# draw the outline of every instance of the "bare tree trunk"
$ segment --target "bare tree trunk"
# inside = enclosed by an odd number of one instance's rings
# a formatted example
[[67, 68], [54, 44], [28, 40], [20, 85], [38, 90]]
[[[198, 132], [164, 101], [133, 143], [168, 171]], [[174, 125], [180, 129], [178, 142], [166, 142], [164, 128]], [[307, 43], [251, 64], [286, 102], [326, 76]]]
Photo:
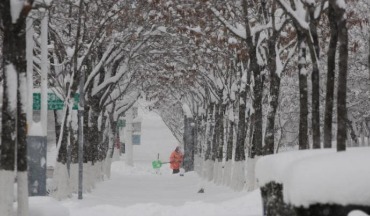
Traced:
[[[58, 154], [57, 158], [57, 162], [64, 164], [68, 163], [67, 162], [67, 152], [68, 134], [69, 132], [68, 127], [68, 123], [66, 119], [64, 122], [64, 127], [63, 134], [60, 135], [62, 136], [61, 145]], [[69, 109], [66, 110], [66, 115], [63, 117], [67, 119], [69, 114]]]
[[259, 69], [255, 69], [257, 70], [254, 70], [254, 86], [253, 90], [254, 92], [254, 96], [253, 107], [255, 112], [254, 115], [254, 129], [252, 143], [252, 158], [256, 155], [258, 156], [263, 155], [262, 148], [263, 137], [262, 136], [262, 104], [263, 84], [261, 75]]
[[275, 118], [278, 105], [279, 96], [280, 90], [280, 78], [276, 71], [276, 55], [277, 55], [275, 47], [276, 39], [276, 32], [274, 32], [274, 35], [270, 38], [268, 42], [269, 54], [269, 63], [270, 79], [270, 96], [269, 111], [267, 117], [267, 121], [265, 135], [265, 139], [264, 154], [266, 155], [270, 154], [274, 154], [275, 144], [274, 146], [275, 124]]
[[193, 118], [190, 118], [186, 116], [184, 118], [184, 138], [183, 136], [184, 142], [184, 167], [185, 171], [193, 171], [194, 169], [194, 145], [193, 140], [194, 142], [193, 135], [193, 129], [194, 127], [192, 126], [193, 122]]
[[228, 121], [230, 122], [229, 127], [229, 131], [227, 143], [226, 157], [226, 161], [228, 161], [232, 159], [233, 142], [234, 136], [234, 129], [235, 125], [234, 121]]
[[321, 144], [320, 119], [320, 97], [319, 66], [319, 62], [320, 50], [317, 29], [318, 21], [315, 17], [315, 8], [312, 4], [308, 8], [310, 18], [310, 22], [309, 24], [310, 30], [306, 37], [308, 42], [309, 48], [312, 64], [312, 72], [311, 76], [312, 84], [312, 114], [313, 148], [316, 149], [321, 148]]
[[213, 146], [212, 151], [213, 149], [212, 160], [215, 161], [216, 161], [218, 150], [219, 145], [220, 127], [220, 108], [221, 108], [219, 103], [218, 102], [215, 106], [215, 112], [214, 123], [215, 123], [213, 136], [212, 141]]
[[208, 122], [209, 126], [208, 134], [205, 136], [207, 136], [206, 139], [207, 145], [205, 155], [205, 160], [209, 160], [212, 159], [212, 139], [214, 131], [214, 124], [213, 119], [214, 105], [212, 102], [209, 106], [209, 110], [207, 122]]
[[[252, 159], [256, 155], [263, 155], [262, 146], [263, 139], [262, 132], [262, 104], [263, 86], [263, 82], [260, 67], [257, 60], [256, 53], [257, 48], [253, 41], [254, 39], [259, 37], [259, 33], [252, 35], [248, 15], [248, 10], [249, 5], [247, 0], [243, 0], [242, 5], [245, 18], [244, 20], [246, 27], [246, 41], [248, 48], [249, 58], [250, 64], [249, 73], [253, 73], [254, 81], [253, 92], [254, 98], [253, 102], [254, 116], [253, 120], [254, 127], [252, 143], [250, 150], [250, 155]], [[242, 152], [244, 155], [244, 144], [246, 136], [246, 131], [245, 108], [246, 104], [240, 104], [240, 109], [241, 107], [240, 113], [239, 122], [238, 134], [243, 136], [238, 138], [236, 143], [243, 142], [239, 145], [243, 144], [243, 148]], [[241, 94], [241, 98], [244, 99], [244, 103], [246, 102], [246, 95], [247, 87], [249, 84], [249, 78], [247, 83], [243, 90]], [[243, 160], [245, 160], [245, 156], [243, 156]]]
[[324, 148], [332, 148], [332, 127], [333, 109], [334, 93], [335, 71], [335, 59], [338, 37], [338, 31], [337, 27], [336, 20], [333, 8], [330, 5], [328, 14], [330, 25], [330, 40], [328, 53], [327, 68], [327, 74], [326, 97], [325, 111], [324, 134]]
[[346, 25], [347, 21], [346, 16], [346, 12], [345, 8], [340, 8], [334, 1], [330, 1], [330, 5], [331, 4], [335, 11], [338, 29], [339, 53], [339, 71], [338, 82], [337, 105], [337, 119], [338, 124], [337, 133], [337, 151], [346, 151], [346, 134], [347, 126], [346, 128], [347, 116], [346, 98], [347, 94], [347, 81], [348, 59], [348, 30]]
[[223, 158], [224, 138], [225, 140], [224, 127], [224, 116], [226, 108], [226, 104], [225, 106], [221, 100], [220, 105], [220, 110], [219, 119], [220, 123], [219, 128], [219, 140], [217, 154], [217, 158], [219, 162], [222, 162]]
[[235, 161], [244, 161], [245, 159], [245, 148], [246, 128], [246, 120], [245, 122], [246, 114], [246, 100], [247, 96], [246, 91], [246, 86], [242, 86], [242, 90], [240, 93], [239, 112], [239, 121], [238, 125], [237, 136], [235, 152]]
[[194, 134], [193, 138], [194, 146], [194, 155], [196, 155], [200, 157], [202, 153], [201, 143], [200, 138], [201, 130], [200, 126], [202, 125], [202, 121], [201, 117], [197, 115], [194, 119], [195, 126], [194, 127]]
[[308, 123], [307, 119], [308, 113], [308, 103], [307, 82], [306, 59], [306, 44], [305, 42], [306, 40], [304, 36], [301, 32], [298, 32], [299, 58], [298, 62], [299, 82], [300, 107], [300, 111], [299, 134], [299, 149], [307, 149], [309, 148], [308, 143], [308, 128], [307, 123]]
[[105, 112], [103, 109], [101, 113], [102, 114], [101, 129], [100, 129], [98, 137], [100, 137], [100, 141], [97, 150], [97, 158], [100, 162], [104, 160], [105, 160], [106, 157], [109, 149], [109, 138], [107, 135], [106, 130], [107, 116], [104, 114]]
[[117, 126], [117, 122], [113, 115], [114, 115], [114, 111], [115, 109], [116, 103], [113, 103], [113, 109], [112, 107], [113, 112], [109, 113], [109, 119], [111, 130], [111, 137], [113, 137], [113, 144], [109, 154], [110, 159], [111, 158], [113, 158], [114, 153], [115, 143], [117, 139], [117, 137], [119, 141], [119, 134]]
[[0, 201], [0, 215], [12, 215], [13, 207], [13, 191], [15, 164], [15, 159], [17, 159], [18, 195], [18, 211], [19, 215], [26, 215], [28, 211], [27, 164], [27, 145], [26, 141], [27, 131], [26, 107], [27, 95], [26, 88], [27, 84], [26, 69], [27, 71], [26, 50], [26, 19], [30, 8], [32, 7], [33, 1], [29, 1], [26, 7], [24, 5], [17, 19], [13, 19], [15, 14], [11, 14], [11, 5], [9, 0], [0, 1], [0, 20], [3, 32], [3, 57], [2, 61], [3, 73], [3, 93], [1, 142], [0, 149], [0, 184], [3, 189]]
[[77, 122], [78, 120], [73, 117], [75, 117], [73, 114], [77, 111], [72, 111], [72, 120], [71, 120], [69, 128], [70, 137], [70, 159], [72, 163], [78, 163], [78, 141], [77, 137], [78, 135], [78, 131], [72, 126], [72, 122], [75, 121]]

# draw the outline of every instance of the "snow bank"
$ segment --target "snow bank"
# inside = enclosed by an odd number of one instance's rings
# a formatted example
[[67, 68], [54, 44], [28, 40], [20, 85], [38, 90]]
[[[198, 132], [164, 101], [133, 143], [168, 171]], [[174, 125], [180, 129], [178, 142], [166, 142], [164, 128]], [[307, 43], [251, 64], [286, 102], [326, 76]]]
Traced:
[[284, 183], [283, 193], [285, 202], [290, 203], [296, 206], [308, 206], [314, 203], [334, 203], [342, 205], [370, 205], [370, 148], [354, 148], [344, 152], [342, 152], [311, 157], [297, 162], [291, 166], [290, 171], [286, 173], [287, 177]]
[[64, 164], [57, 162], [54, 170], [51, 194], [55, 199], [60, 200], [70, 197], [72, 192], [70, 188], [70, 180], [68, 176], [67, 166]]
[[0, 189], [1, 193], [0, 198], [0, 215], [11, 215], [13, 199], [14, 179], [15, 175], [13, 171], [1, 170], [0, 171]]
[[284, 185], [283, 190], [284, 201], [295, 206], [300, 206], [307, 207], [312, 204], [319, 203], [325, 204], [354, 205], [370, 205], [370, 148], [365, 147], [363, 148], [350, 148], [344, 152], [337, 152], [333, 149], [308, 150], [289, 152], [264, 157], [257, 161], [256, 172], [256, 177], [259, 185], [262, 186], [270, 182], [282, 183]]
[[231, 211], [233, 216], [257, 216], [262, 215], [260, 204], [260, 194], [259, 190], [254, 191], [254, 192], [238, 198], [229, 200], [219, 203], [212, 203], [200, 201], [193, 201], [187, 202], [183, 205], [179, 206], [167, 205], [156, 203], [144, 203], [123, 207], [107, 204], [103, 204], [85, 208], [79, 208], [74, 210], [71, 215], [88, 216], [99, 216], [103, 215], [116, 216], [157, 216], [157, 215], [164, 216], [187, 216], [191, 215], [198, 216], [223, 216], [230, 215]]
[[69, 216], [70, 214], [69, 210], [66, 207], [62, 206], [59, 202], [54, 199], [50, 197], [42, 196], [43, 197], [39, 197], [35, 196], [37, 197], [29, 197], [29, 216]]
[[367, 216], [369, 215], [361, 211], [357, 210], [356, 210], [351, 212], [347, 215], [350, 216]]
[[231, 184], [231, 188], [235, 190], [236, 191], [241, 191], [244, 189], [245, 183], [245, 176], [246, 178], [245, 171], [245, 161], [235, 161], [234, 164], [232, 172]]
[[336, 151], [333, 149], [320, 149], [318, 150], [304, 150], [288, 152], [281, 153], [274, 155], [266, 156], [259, 159], [256, 164], [255, 173], [258, 185], [262, 187], [268, 183], [273, 181], [277, 183], [281, 183], [285, 180], [286, 174], [287, 169], [294, 163], [299, 160], [303, 160], [303, 159], [317, 155], [332, 153]]

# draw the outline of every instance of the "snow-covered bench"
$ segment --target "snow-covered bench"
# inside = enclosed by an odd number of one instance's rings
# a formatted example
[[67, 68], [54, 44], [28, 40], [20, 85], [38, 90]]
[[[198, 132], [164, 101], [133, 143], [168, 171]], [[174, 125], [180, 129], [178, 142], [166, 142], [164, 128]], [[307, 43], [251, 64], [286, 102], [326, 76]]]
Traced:
[[264, 157], [258, 160], [256, 166], [256, 177], [261, 190], [264, 208], [264, 215], [282, 215], [286, 216], [293, 215], [325, 215], [346, 216], [351, 210], [358, 209], [370, 214], [370, 148], [350, 148], [345, 152], [336, 153], [334, 149], [314, 150], [307, 150], [283, 153]]

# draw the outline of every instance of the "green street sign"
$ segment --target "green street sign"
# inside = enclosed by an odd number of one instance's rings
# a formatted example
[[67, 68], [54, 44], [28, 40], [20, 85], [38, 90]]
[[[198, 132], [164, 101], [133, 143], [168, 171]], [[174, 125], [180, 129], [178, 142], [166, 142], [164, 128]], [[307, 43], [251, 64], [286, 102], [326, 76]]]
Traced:
[[[64, 105], [64, 101], [58, 97], [55, 93], [49, 92], [47, 101], [48, 103], [48, 110], [63, 110]], [[33, 110], [40, 110], [41, 108], [41, 93], [33, 93]], [[78, 108], [79, 96], [79, 94], [75, 94], [73, 98], [74, 101], [72, 109], [75, 110], [79, 109]]]
[[124, 119], [119, 119], [117, 125], [117, 126], [121, 128], [126, 127], [126, 120]]

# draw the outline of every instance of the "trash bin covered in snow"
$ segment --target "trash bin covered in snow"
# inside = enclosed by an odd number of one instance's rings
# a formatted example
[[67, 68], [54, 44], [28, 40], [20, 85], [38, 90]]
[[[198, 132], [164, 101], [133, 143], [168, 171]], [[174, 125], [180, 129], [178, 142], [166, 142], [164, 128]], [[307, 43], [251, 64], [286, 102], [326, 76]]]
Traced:
[[370, 212], [370, 148], [350, 148], [345, 152], [341, 152], [337, 153], [334, 149], [316, 150], [308, 150], [289, 152], [263, 157], [257, 162], [256, 169], [256, 175], [257, 181], [261, 188], [261, 192], [263, 200], [264, 215], [291, 215], [304, 216], [312, 215], [319, 216], [323, 215], [347, 216], [351, 211], [356, 209], [361, 210], [369, 214]]

